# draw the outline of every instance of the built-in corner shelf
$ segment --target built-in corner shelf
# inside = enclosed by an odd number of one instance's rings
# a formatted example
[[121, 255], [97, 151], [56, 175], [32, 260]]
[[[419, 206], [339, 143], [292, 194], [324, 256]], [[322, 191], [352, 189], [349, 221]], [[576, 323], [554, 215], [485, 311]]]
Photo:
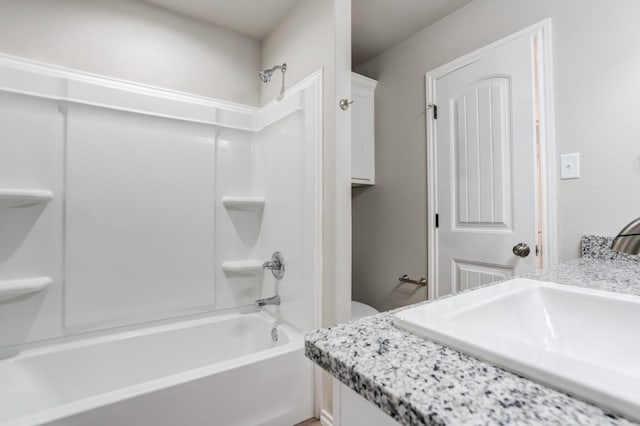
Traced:
[[54, 196], [53, 192], [48, 190], [28, 189], [14, 189], [0, 188], [0, 208], [13, 208], [26, 207], [42, 203], [46, 203], [52, 200]]
[[0, 303], [14, 298], [39, 292], [48, 287], [52, 282], [52, 278], [48, 277], [35, 277], [35, 278], [8, 280], [0, 280]]
[[222, 263], [222, 268], [224, 272], [230, 273], [253, 274], [257, 274], [262, 272], [262, 266], [263, 262], [256, 260], [243, 260], [239, 261], [226, 261]]
[[230, 210], [244, 210], [255, 211], [263, 209], [265, 204], [265, 199], [262, 197], [247, 197], [227, 196], [222, 197], [222, 202], [225, 207]]

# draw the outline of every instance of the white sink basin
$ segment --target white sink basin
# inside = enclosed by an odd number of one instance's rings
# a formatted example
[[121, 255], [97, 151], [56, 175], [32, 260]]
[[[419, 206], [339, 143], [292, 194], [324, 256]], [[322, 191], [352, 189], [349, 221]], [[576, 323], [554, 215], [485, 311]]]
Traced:
[[640, 297], [524, 279], [515, 279], [509, 281], [440, 300], [396, 313], [393, 318], [394, 326], [453, 348], [584, 399], [640, 421]]

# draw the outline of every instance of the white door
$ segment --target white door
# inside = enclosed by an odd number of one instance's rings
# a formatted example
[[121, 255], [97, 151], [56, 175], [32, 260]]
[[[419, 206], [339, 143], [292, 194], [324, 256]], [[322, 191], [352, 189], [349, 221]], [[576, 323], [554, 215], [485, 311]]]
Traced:
[[[537, 207], [536, 84], [534, 45], [529, 37], [522, 37], [493, 49], [487, 54], [435, 80], [435, 102], [437, 106], [435, 159], [436, 167], [436, 209], [439, 224], [436, 233], [436, 297], [536, 270]], [[522, 244], [519, 255], [514, 254], [514, 246]], [[531, 252], [526, 255], [525, 243]]]

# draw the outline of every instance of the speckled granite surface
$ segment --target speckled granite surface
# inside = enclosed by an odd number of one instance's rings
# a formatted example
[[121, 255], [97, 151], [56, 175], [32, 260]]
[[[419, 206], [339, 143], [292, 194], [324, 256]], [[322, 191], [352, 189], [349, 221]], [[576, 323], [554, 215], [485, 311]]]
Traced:
[[[435, 343], [398, 330], [392, 325], [390, 312], [309, 333], [306, 337], [306, 356], [404, 425], [499, 425], [506, 424], [529, 425], [613, 425], [632, 424], [625, 419], [609, 413], [593, 405]], [[554, 270], [527, 276], [534, 279], [640, 295], [640, 262], [584, 258], [564, 263]]]
[[610, 247], [614, 239], [613, 237], [608, 237], [589, 235], [587, 235], [582, 237], [581, 246], [582, 257], [598, 259], [621, 260], [640, 262], [640, 256], [614, 252]]

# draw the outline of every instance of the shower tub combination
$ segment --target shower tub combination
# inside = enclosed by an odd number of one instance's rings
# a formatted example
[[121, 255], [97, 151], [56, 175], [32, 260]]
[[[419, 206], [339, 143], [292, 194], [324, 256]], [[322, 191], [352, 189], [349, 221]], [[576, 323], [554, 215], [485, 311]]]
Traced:
[[[314, 369], [305, 357], [301, 331], [318, 326], [321, 267], [317, 262], [321, 248], [321, 81], [320, 70], [260, 109], [125, 82], [0, 55], [0, 197], [32, 196], [22, 208], [0, 202], [0, 219], [3, 229], [13, 229], [10, 238], [3, 236], [2, 249], [13, 254], [0, 265], [0, 425], [252, 425], [277, 426], [294, 424], [314, 415]], [[262, 271], [262, 264], [276, 249], [284, 253], [287, 271], [283, 278]], [[278, 295], [282, 304], [256, 309], [254, 301]]]
[[296, 330], [284, 325], [277, 325], [277, 342], [271, 338], [274, 319], [264, 312], [231, 314], [147, 328], [135, 331], [82, 339], [24, 351], [17, 356], [0, 362], [0, 424], [13, 425], [49, 424], [56, 425], [208, 425], [291, 425], [308, 416], [313, 405], [312, 371], [303, 354], [303, 338]]

